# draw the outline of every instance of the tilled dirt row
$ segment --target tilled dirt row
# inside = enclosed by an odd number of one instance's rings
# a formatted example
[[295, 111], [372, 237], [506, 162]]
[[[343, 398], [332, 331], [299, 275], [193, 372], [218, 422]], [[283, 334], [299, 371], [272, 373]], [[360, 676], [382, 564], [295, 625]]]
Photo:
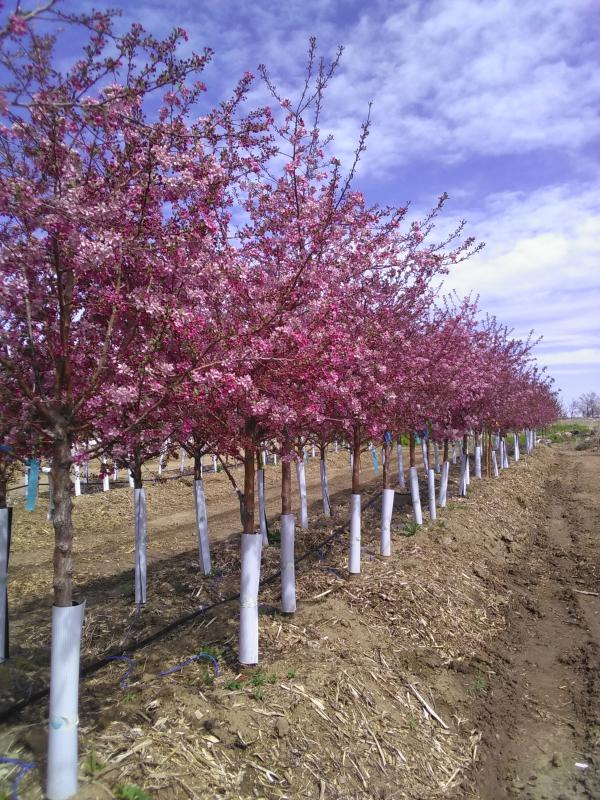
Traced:
[[600, 500], [597, 489], [600, 472], [600, 456], [566, 450], [554, 455], [544, 497], [528, 542], [509, 562], [504, 578], [512, 594], [505, 631], [492, 641], [489, 653], [490, 691], [480, 706], [480, 718], [483, 722], [485, 759], [477, 784], [481, 800], [515, 796], [530, 800], [564, 800], [600, 797], [600, 564], [598, 541], [600, 526]]

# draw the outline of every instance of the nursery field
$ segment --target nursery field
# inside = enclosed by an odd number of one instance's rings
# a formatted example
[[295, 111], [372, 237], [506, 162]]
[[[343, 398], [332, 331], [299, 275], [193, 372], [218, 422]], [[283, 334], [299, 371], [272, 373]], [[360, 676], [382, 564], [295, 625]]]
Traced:
[[[409, 521], [410, 496], [397, 490], [391, 558], [379, 558], [380, 480], [367, 453], [363, 458], [363, 572], [349, 580], [347, 570], [348, 452], [330, 456], [328, 470], [335, 519], [320, 514], [318, 459], [307, 462], [307, 479], [311, 517], [308, 531], [297, 530], [298, 577], [298, 612], [292, 617], [278, 613], [279, 583], [267, 579], [280, 568], [277, 543], [264, 549], [260, 597], [260, 666], [239, 671], [236, 652], [237, 604], [221, 601], [239, 591], [239, 511], [236, 497], [223, 473], [205, 476], [214, 570], [206, 579], [199, 573], [191, 478], [148, 485], [149, 600], [138, 617], [133, 606], [131, 491], [125, 488], [75, 499], [77, 598], [88, 601], [82, 646], [80, 798], [434, 798], [592, 798], [600, 796], [600, 568], [598, 548], [600, 456], [597, 449], [576, 450], [569, 441], [536, 448], [535, 454], [502, 471], [499, 480], [472, 481], [468, 498], [456, 498], [458, 467], [451, 468], [451, 502], [439, 517], [416, 531]], [[16, 508], [9, 588], [12, 602], [11, 660], [0, 668], [2, 710], [48, 681], [52, 533], [42, 500], [34, 515]], [[2, 722], [0, 749], [39, 765], [20, 782], [20, 798], [40, 798], [48, 702], [40, 700]], [[275, 540], [280, 468], [267, 467], [267, 507]], [[128, 654], [128, 659], [99, 664], [108, 651]], [[162, 676], [200, 652], [205, 656]], [[187, 615], [191, 618], [161, 633], [165, 626]]]

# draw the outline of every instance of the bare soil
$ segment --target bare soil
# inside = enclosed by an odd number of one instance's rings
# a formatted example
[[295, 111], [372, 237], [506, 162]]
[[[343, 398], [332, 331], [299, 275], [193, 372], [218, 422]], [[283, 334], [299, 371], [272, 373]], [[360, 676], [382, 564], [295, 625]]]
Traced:
[[[307, 556], [298, 567], [299, 611], [292, 617], [279, 615], [277, 579], [261, 588], [261, 668], [240, 671], [236, 659], [236, 603], [211, 606], [235, 591], [238, 578], [238, 503], [223, 475], [207, 476], [207, 491], [216, 571], [209, 579], [198, 574], [191, 485], [178, 481], [149, 487], [151, 561], [149, 602], [137, 619], [132, 608], [131, 496], [127, 490], [77, 499], [77, 568], [81, 595], [88, 598], [82, 657], [86, 663], [113, 647], [122, 647], [134, 660], [128, 680], [119, 684], [129, 664], [114, 662], [81, 681], [81, 799], [113, 797], [119, 785], [140, 786], [152, 798], [311, 798], [345, 800], [352, 798], [521, 798], [533, 799], [599, 798], [600, 674], [600, 563], [596, 541], [600, 511], [600, 454], [544, 446], [503, 473], [498, 480], [473, 481], [469, 498], [453, 498], [447, 509], [412, 536], [407, 494], [397, 492], [392, 557], [378, 557], [378, 483], [369, 458], [364, 461], [363, 574], [351, 581], [347, 574], [348, 454], [340, 454], [330, 465], [330, 485], [338, 517], [332, 520], [320, 514], [317, 460], [309, 464], [310, 529], [298, 535], [298, 553]], [[13, 601], [13, 659], [0, 668], [0, 708], [47, 679], [51, 536], [41, 510], [32, 519], [17, 510], [10, 590]], [[40, 799], [44, 765], [46, 707], [42, 701], [0, 725], [0, 752], [33, 761], [39, 766], [22, 781], [23, 800]], [[139, 650], [131, 643], [200, 606], [210, 609]], [[167, 677], [157, 674], [207, 649], [219, 659], [219, 676], [205, 659], [193, 662]], [[276, 523], [278, 470], [267, 471], [273, 527]], [[262, 575], [277, 573], [278, 548], [265, 548]]]
[[509, 560], [504, 574], [512, 593], [505, 631], [491, 642], [488, 658], [494, 674], [490, 682], [494, 688], [480, 705], [480, 719], [484, 721], [485, 762], [476, 782], [481, 800], [512, 796], [536, 800], [564, 800], [600, 797], [600, 561], [598, 543], [600, 500], [597, 487], [600, 476], [600, 456], [564, 450], [553, 457], [543, 505], [526, 547]]

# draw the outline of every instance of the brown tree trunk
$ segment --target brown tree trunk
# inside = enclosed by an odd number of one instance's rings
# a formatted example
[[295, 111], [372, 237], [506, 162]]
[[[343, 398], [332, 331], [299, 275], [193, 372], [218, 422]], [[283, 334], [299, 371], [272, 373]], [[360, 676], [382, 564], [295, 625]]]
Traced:
[[384, 489], [389, 489], [393, 488], [390, 465], [391, 453], [391, 447], [387, 440], [384, 440], [383, 453], [382, 478], [383, 486]]
[[443, 450], [443, 461], [448, 461], [449, 459], [449, 439], [445, 437], [444, 441]]
[[0, 508], [7, 508], [7, 488], [8, 478], [4, 467], [0, 467]]
[[416, 452], [415, 435], [413, 431], [409, 435], [409, 467], [416, 467]]
[[202, 480], [203, 477], [202, 472], [202, 446], [194, 449], [194, 480]]
[[468, 435], [466, 432], [463, 436], [463, 454], [466, 455], [468, 454]]
[[72, 575], [73, 571], [72, 552], [73, 529], [72, 522], [72, 507], [70, 477], [70, 470], [72, 462], [71, 444], [67, 435], [63, 434], [55, 439], [52, 450], [52, 465], [51, 472], [53, 486], [52, 490], [54, 510], [53, 515], [53, 523], [55, 535], [55, 543], [53, 560], [54, 574], [53, 578], [54, 600], [54, 605], [60, 607], [70, 607], [72, 603]]
[[281, 514], [286, 515], [292, 514], [292, 471], [291, 462], [282, 458], [281, 464], [282, 468], [281, 497], [282, 507]]
[[254, 448], [251, 446], [245, 449], [244, 456], [244, 494], [243, 505], [244, 509], [243, 530], [244, 534], [255, 534], [254, 508], [255, 502], [254, 496], [255, 486], [255, 459]]
[[353, 458], [352, 481], [352, 494], [360, 494], [360, 457], [361, 453], [360, 430], [360, 426], [356, 425], [353, 431]]
[[134, 458], [130, 467], [135, 489], [139, 489], [143, 488], [142, 469], [142, 462], [139, 454], [134, 454]]

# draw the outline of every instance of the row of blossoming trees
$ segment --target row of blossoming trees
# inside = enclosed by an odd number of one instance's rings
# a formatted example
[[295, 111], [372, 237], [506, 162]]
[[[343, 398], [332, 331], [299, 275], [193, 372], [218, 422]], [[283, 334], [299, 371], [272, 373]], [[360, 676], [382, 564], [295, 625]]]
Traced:
[[[449, 441], [474, 432], [477, 470], [481, 468], [481, 437], [542, 425], [557, 413], [549, 383], [530, 360], [531, 342], [520, 342], [493, 319], [482, 320], [473, 302], [438, 301], [435, 289], [447, 271], [479, 249], [459, 228], [442, 241], [434, 241], [435, 222], [446, 200], [444, 195], [424, 220], [407, 222], [407, 207], [372, 207], [351, 183], [370, 128], [368, 120], [357, 143], [354, 165], [345, 173], [318, 130], [324, 96], [339, 61], [323, 63], [311, 42], [305, 81], [295, 104], [281, 96], [264, 68], [260, 73], [274, 106], [247, 110], [252, 77], [245, 74], [229, 99], [207, 112], [200, 75], [211, 53], [179, 58], [182, 30], [159, 42], [138, 26], [118, 35], [111, 14], [68, 17], [52, 1], [28, 16], [22, 11], [10, 17], [0, 36], [4, 84], [0, 98], [0, 314], [0, 506], [6, 507], [6, 488], [13, 466], [33, 454], [50, 460], [55, 540], [53, 630], [48, 797], [67, 797], [75, 791], [77, 664], [83, 607], [73, 603], [71, 474], [83, 460], [106, 455], [131, 472], [135, 494], [136, 602], [145, 602], [145, 507], [142, 466], [176, 441], [194, 457], [202, 566], [210, 570], [200, 459], [207, 450], [239, 459], [243, 463], [240, 662], [258, 662], [258, 590], [262, 541], [255, 518], [256, 453], [267, 448], [281, 456], [282, 605], [285, 611], [295, 610], [294, 549], [291, 478], [294, 461], [302, 484], [301, 452], [308, 439], [319, 443], [327, 511], [325, 450], [334, 439], [350, 442], [353, 458], [349, 571], [360, 572], [360, 453], [371, 441], [384, 443], [383, 554], [389, 554], [391, 447], [396, 436], [409, 435], [410, 474], [416, 520], [420, 521], [414, 431], [424, 431], [443, 448], [442, 486], [447, 486]], [[88, 38], [82, 55], [63, 75], [56, 69], [52, 23], [84, 30]]]

